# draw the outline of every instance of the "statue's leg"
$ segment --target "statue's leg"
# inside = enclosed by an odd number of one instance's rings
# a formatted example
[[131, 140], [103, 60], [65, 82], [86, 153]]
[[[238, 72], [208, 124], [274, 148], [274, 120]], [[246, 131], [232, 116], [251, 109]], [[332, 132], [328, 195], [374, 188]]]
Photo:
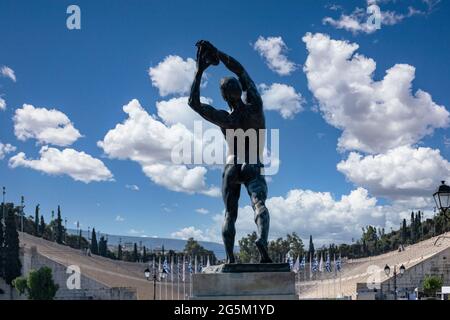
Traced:
[[223, 176], [222, 193], [225, 206], [225, 217], [222, 229], [222, 235], [227, 257], [227, 263], [235, 263], [235, 258], [233, 252], [236, 232], [235, 225], [238, 213], [238, 202], [240, 195], [241, 186], [237, 179], [239, 173], [238, 168], [234, 165], [226, 165]]
[[251, 199], [253, 209], [255, 214], [254, 218], [257, 228], [258, 238], [255, 243], [258, 249], [261, 258], [260, 263], [271, 263], [272, 261], [269, 256], [268, 251], [268, 235], [270, 223], [270, 219], [269, 212], [265, 204], [267, 196], [267, 185], [265, 179], [261, 174], [258, 173], [245, 184], [249, 195]]

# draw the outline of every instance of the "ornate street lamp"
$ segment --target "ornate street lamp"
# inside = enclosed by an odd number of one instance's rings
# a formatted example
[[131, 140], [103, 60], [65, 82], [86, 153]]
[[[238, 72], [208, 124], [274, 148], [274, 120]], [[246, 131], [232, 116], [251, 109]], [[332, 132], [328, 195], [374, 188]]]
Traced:
[[[157, 276], [155, 270], [153, 273], [153, 300], [156, 300], [156, 286]], [[149, 269], [147, 267], [144, 271], [144, 275], [146, 279], [150, 281], [151, 273]]]
[[[394, 271], [393, 275], [394, 285], [394, 299], [397, 300], [397, 272], [396, 265], [394, 265]], [[403, 276], [404, 273], [406, 269], [404, 265], [402, 264], [399, 269], [400, 274], [399, 277]], [[387, 265], [384, 268], [385, 275], [389, 277], [390, 273], [390, 267], [386, 264]]]
[[448, 215], [450, 206], [450, 186], [446, 185], [445, 181], [441, 181], [442, 183], [433, 195], [436, 205], [436, 206], [444, 216], [448, 219], [450, 219], [450, 216]]

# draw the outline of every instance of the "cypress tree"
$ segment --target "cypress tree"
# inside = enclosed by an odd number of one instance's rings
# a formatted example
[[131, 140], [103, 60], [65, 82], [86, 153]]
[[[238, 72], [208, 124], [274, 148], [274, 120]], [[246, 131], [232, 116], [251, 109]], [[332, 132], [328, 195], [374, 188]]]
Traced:
[[105, 236], [101, 236], [99, 242], [99, 255], [105, 257], [107, 256], [107, 240], [103, 237]]
[[91, 238], [91, 253], [94, 254], [98, 255], [99, 253], [97, 240], [96, 235], [95, 228], [93, 228]]
[[401, 234], [402, 240], [402, 244], [405, 244], [406, 243], [407, 235], [407, 224], [406, 219], [403, 219], [402, 226], [402, 230]]
[[61, 214], [61, 210], [59, 204], [58, 207], [57, 211], [56, 228], [56, 241], [58, 244], [62, 244], [63, 242], [63, 230]]
[[39, 233], [41, 237], [44, 237], [44, 233], [45, 233], [46, 226], [43, 215], [41, 215], [40, 218], [40, 220]]
[[415, 221], [414, 212], [411, 212], [411, 216], [410, 231], [410, 237], [411, 243], [414, 243], [415, 241]]
[[135, 242], [134, 244], [133, 257], [133, 261], [136, 262], [137, 262], [139, 258], [138, 253], [137, 245]]
[[37, 206], [36, 204], [35, 211], [35, 219], [34, 224], [35, 232], [35, 236], [39, 236], [39, 208], [40, 210], [39, 205], [40, 207], [39, 203]]
[[21, 263], [19, 257], [19, 236], [17, 230], [15, 215], [15, 211], [18, 211], [18, 209], [14, 209], [12, 204], [7, 204], [7, 211], [5, 231], [4, 242], [4, 278], [7, 284], [11, 285], [14, 279], [21, 275]]
[[143, 250], [143, 255], [142, 260], [143, 262], [147, 262], [147, 255], [146, 248], [144, 245]]
[[118, 248], [117, 259], [120, 260], [122, 260], [123, 253], [122, 252], [122, 247], [120, 243], [118, 246]]
[[314, 247], [312, 236], [311, 234], [310, 237], [309, 242], [308, 259], [311, 260], [314, 255], [315, 250]]
[[82, 231], [80, 228], [78, 238], [78, 248], [81, 249], [81, 241], [82, 235]]

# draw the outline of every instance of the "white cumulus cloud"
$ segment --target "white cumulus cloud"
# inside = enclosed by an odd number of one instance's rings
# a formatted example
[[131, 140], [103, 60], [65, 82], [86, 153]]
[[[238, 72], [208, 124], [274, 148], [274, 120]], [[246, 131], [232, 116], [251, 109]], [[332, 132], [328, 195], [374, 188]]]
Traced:
[[196, 212], [200, 214], [205, 215], [209, 213], [209, 210], [208, 210], [204, 208], [199, 208], [195, 210]]
[[294, 87], [287, 85], [278, 83], [274, 83], [269, 86], [265, 84], [261, 84], [259, 87], [261, 91], [261, 95], [265, 109], [279, 112], [283, 118], [288, 119], [292, 119], [295, 115], [303, 110], [303, 105], [305, 102], [301, 94], [295, 91]]
[[203, 231], [192, 226], [188, 227], [186, 227], [181, 229], [178, 231], [172, 233], [170, 237], [186, 240], [191, 237], [199, 241], [208, 241], [209, 239], [204, 233]]
[[16, 82], [16, 76], [14, 70], [7, 66], [3, 66], [0, 70], [1, 75], [10, 79], [14, 82]]
[[330, 39], [329, 35], [307, 33], [303, 38], [309, 53], [304, 68], [307, 78], [309, 88], [319, 103], [319, 107], [326, 121], [343, 132], [338, 142], [338, 148], [342, 150], [355, 150], [371, 153], [381, 153], [393, 148], [416, 143], [426, 136], [431, 134], [434, 129], [447, 127], [449, 123], [449, 113], [444, 107], [435, 103], [430, 94], [422, 90], [412, 91], [412, 82], [415, 76], [415, 67], [405, 64], [397, 64], [388, 70], [382, 80], [377, 81], [372, 78], [376, 67], [375, 61], [360, 54], [355, 53], [359, 46], [354, 43]]
[[128, 184], [124, 186], [126, 187], [126, 188], [131, 190], [134, 191], [139, 191], [140, 189], [137, 185], [133, 184], [129, 185], [131, 184]]
[[125, 218], [121, 217], [123, 216], [117, 215], [115, 219], [116, 222], [121, 222], [125, 221]]
[[296, 64], [288, 60], [286, 53], [288, 49], [285, 43], [281, 37], [269, 37], [265, 38], [260, 36], [254, 44], [254, 48], [265, 60], [267, 64], [270, 69], [278, 74], [283, 76], [291, 74], [297, 68]]
[[6, 108], [6, 101], [2, 98], [0, 96], [0, 110], [5, 110]]
[[[367, 8], [356, 7], [350, 14], [341, 13], [340, 18], [325, 17], [322, 21], [324, 25], [328, 24], [338, 29], [342, 29], [353, 33], [354, 34], [363, 33], [370, 34], [375, 32], [378, 30], [374, 20], [370, 18], [372, 16], [379, 19], [379, 27], [396, 25], [397, 24], [408, 18], [421, 15], [424, 16], [429, 15], [440, 0], [423, 0], [427, 8], [425, 10], [414, 8], [413, 6], [409, 6], [401, 12], [389, 10], [385, 10], [379, 7], [380, 3], [390, 2], [390, 0], [376, 1], [378, 0], [367, 0]], [[342, 8], [335, 8], [335, 12]]]
[[[203, 128], [210, 127], [214, 126], [212, 124], [204, 120], [199, 114], [195, 112], [189, 107], [188, 102], [188, 97], [184, 96], [185, 97], [180, 97], [172, 98], [168, 100], [158, 101], [156, 104], [157, 112], [158, 116], [162, 119], [165, 124], [170, 126], [177, 124], [181, 124], [191, 131], [193, 130], [194, 122], [197, 121], [201, 121], [203, 124]], [[203, 103], [209, 104], [211, 105], [213, 101], [210, 98], [202, 97], [199, 100]]]
[[6, 144], [2, 144], [4, 143], [0, 142], [0, 160], [4, 159], [5, 155], [7, 155], [7, 154], [15, 151], [16, 149], [16, 147], [8, 143]]
[[14, 123], [14, 130], [16, 137], [20, 140], [24, 141], [31, 138], [36, 140], [42, 144], [51, 144], [59, 146], [69, 146], [82, 136], [67, 116], [62, 112], [55, 109], [38, 108], [28, 104], [24, 104], [22, 108], [16, 109], [13, 119]]
[[440, 155], [440, 151], [424, 147], [414, 148], [407, 146], [403, 146], [388, 151], [384, 154], [364, 156], [355, 152], [350, 153], [347, 159], [342, 161], [337, 165], [337, 169], [341, 172], [352, 182], [369, 190], [373, 195], [387, 197], [392, 199], [410, 197], [430, 197], [434, 189], [438, 186], [440, 181], [450, 178], [450, 163]]
[[172, 94], [184, 94], [189, 92], [196, 70], [196, 62], [191, 58], [184, 59], [175, 55], [169, 55], [164, 60], [154, 67], [149, 67], [148, 73], [152, 81], [152, 85], [158, 89], [161, 96], [166, 96]]
[[218, 189], [212, 186], [207, 186], [206, 181], [207, 168], [199, 166], [190, 167], [183, 165], [174, 165], [171, 157], [172, 149], [185, 137], [192, 137], [193, 143], [200, 143], [193, 138], [193, 133], [182, 124], [178, 123], [171, 125], [167, 125], [145, 111], [138, 100], [134, 99], [122, 108], [128, 117], [124, 122], [117, 124], [115, 128], [108, 131], [103, 140], [97, 143], [110, 158], [121, 159], [128, 159], [139, 163], [144, 173], [155, 183], [174, 191], [190, 193], [199, 193], [211, 196], [219, 196]]
[[60, 150], [46, 146], [43, 146], [40, 150], [40, 159], [28, 159], [25, 154], [26, 153], [21, 152], [9, 159], [9, 166], [12, 168], [23, 167], [32, 169], [46, 173], [50, 175], [69, 175], [72, 179], [86, 183], [97, 181], [109, 181], [113, 180], [113, 175], [104, 164], [101, 160], [92, 157], [84, 152], [80, 152], [70, 148]]

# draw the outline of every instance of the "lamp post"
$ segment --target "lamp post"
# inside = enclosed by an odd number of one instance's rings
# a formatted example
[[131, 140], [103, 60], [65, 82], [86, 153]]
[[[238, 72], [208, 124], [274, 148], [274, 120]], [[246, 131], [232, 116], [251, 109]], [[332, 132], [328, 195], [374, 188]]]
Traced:
[[[436, 204], [436, 208], [439, 209], [440, 213], [447, 219], [450, 219], [450, 186], [446, 185], [445, 181], [441, 181], [441, 184], [437, 189], [433, 195]], [[439, 240], [443, 238], [448, 238], [450, 237], [444, 235], [440, 235], [436, 240], [434, 243], [435, 246]]]
[[[397, 272], [396, 265], [394, 265], [393, 277], [394, 283], [394, 300], [397, 300]], [[403, 264], [399, 267], [400, 277], [403, 275], [406, 269]], [[385, 268], [384, 269], [385, 274], [389, 277], [390, 275], [390, 267], [386, 264]]]
[[[156, 300], [156, 286], [157, 276], [155, 268], [153, 268], [153, 277], [152, 275], [153, 283], [153, 300]], [[147, 280], [150, 281], [151, 273], [148, 267], [144, 271], [144, 275]], [[161, 277], [159, 278], [164, 278], [165, 276], [164, 272], [161, 271], [159, 275]]]
[[435, 199], [436, 206], [444, 216], [448, 219], [450, 219], [450, 216], [446, 214], [448, 214], [450, 206], [450, 186], [446, 185], [445, 181], [441, 181], [441, 184], [433, 195], [434, 201]]

